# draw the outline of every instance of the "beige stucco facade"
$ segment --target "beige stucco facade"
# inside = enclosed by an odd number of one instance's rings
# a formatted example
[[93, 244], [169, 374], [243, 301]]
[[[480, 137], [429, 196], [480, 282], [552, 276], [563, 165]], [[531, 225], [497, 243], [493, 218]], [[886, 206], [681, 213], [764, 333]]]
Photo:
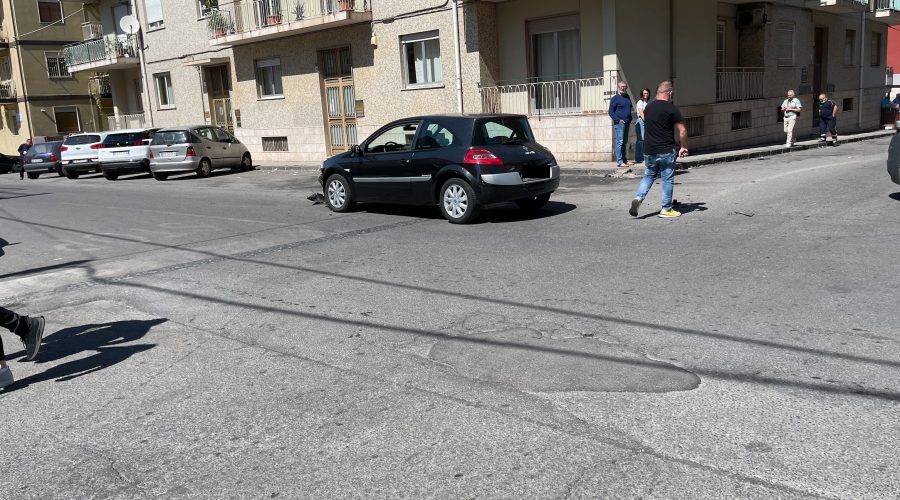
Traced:
[[78, 75], [66, 75], [57, 71], [52, 77], [48, 66], [48, 58], [60, 57], [64, 46], [80, 40], [83, 17], [81, 2], [62, 1], [61, 16], [65, 20], [55, 24], [41, 22], [36, 2], [28, 0], [3, 0], [0, 15], [0, 74], [0, 142], [0, 151], [9, 154], [15, 152], [19, 144], [31, 136], [37, 142], [57, 138], [76, 130], [91, 131], [97, 129], [99, 119], [91, 103], [86, 80]]

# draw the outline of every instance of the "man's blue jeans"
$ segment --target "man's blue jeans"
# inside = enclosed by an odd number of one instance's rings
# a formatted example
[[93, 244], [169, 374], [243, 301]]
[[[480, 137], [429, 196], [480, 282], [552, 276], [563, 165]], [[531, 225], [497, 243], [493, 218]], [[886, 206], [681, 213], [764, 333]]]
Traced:
[[645, 173], [636, 193], [635, 197], [644, 200], [652, 186], [657, 175], [661, 177], [662, 191], [661, 205], [663, 210], [671, 210], [671, 206], [673, 194], [674, 179], [677, 155], [674, 150], [670, 153], [662, 154], [651, 154], [645, 155]]
[[626, 163], [627, 156], [626, 151], [628, 139], [628, 134], [630, 126], [630, 122], [623, 123], [618, 123], [614, 124], [615, 138], [615, 153], [617, 165], [622, 165]]

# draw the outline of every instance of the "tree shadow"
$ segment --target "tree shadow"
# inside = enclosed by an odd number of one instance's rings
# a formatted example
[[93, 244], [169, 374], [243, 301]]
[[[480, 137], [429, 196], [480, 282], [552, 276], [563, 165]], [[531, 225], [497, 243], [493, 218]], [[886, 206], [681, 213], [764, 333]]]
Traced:
[[[145, 336], [155, 326], [168, 321], [165, 317], [151, 320], [128, 320], [109, 323], [84, 325], [68, 328], [58, 331], [44, 339], [37, 363], [50, 363], [91, 350], [94, 354], [53, 366], [45, 371], [17, 381], [5, 389], [6, 392], [24, 388], [32, 384], [52, 380], [59, 382], [68, 381], [109, 367], [126, 360], [136, 354], [153, 348], [157, 344], [132, 344]], [[24, 350], [11, 354], [8, 359], [14, 359], [25, 355]]]
[[889, 195], [889, 199], [890, 198], [896, 201], [900, 201], [900, 192], [896, 192]]

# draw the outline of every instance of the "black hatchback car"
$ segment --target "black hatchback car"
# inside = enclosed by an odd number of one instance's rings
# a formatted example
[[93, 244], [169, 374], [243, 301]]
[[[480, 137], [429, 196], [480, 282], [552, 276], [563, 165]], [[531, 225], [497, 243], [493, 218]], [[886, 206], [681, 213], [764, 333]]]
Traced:
[[61, 157], [61, 148], [64, 141], [53, 141], [51, 142], [39, 143], [32, 145], [25, 155], [23, 165], [26, 174], [29, 179], [37, 179], [42, 173], [55, 173], [59, 176], [63, 176], [64, 172], [62, 168]]
[[560, 171], [553, 155], [535, 140], [527, 118], [521, 115], [434, 115], [397, 120], [379, 129], [365, 141], [348, 152], [331, 157], [322, 164], [320, 178], [326, 202], [332, 211], [341, 212], [350, 210], [356, 202], [388, 203], [418, 205], [438, 205], [446, 219], [453, 223], [465, 223], [474, 220], [483, 206], [512, 201], [524, 209], [536, 210], [545, 205], [559, 185]]

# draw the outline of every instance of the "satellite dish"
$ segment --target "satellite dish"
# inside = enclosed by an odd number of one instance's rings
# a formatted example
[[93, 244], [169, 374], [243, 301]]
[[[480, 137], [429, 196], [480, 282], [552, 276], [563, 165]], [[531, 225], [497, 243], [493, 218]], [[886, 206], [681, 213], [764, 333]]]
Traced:
[[127, 15], [120, 18], [119, 25], [122, 31], [130, 35], [134, 35], [140, 31], [140, 24], [136, 17], [131, 15]]

